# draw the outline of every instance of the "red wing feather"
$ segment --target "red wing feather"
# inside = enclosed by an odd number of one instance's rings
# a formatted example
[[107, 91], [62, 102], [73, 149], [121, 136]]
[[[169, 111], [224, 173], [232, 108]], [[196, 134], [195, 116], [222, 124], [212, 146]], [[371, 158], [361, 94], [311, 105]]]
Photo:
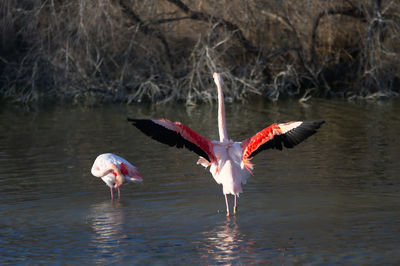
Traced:
[[215, 161], [215, 157], [213, 151], [213, 146], [210, 140], [200, 135], [195, 131], [179, 122], [172, 122], [168, 120], [164, 119], [157, 120], [143, 119], [132, 119], [128, 118], [128, 121], [132, 122], [132, 126], [133, 125], [145, 134], [162, 143], [179, 148], [183, 148], [184, 147], [194, 152], [207, 160], [211, 163]]
[[282, 150], [282, 144], [287, 148], [292, 148], [296, 145], [303, 141], [310, 136], [314, 134], [319, 127], [325, 122], [323, 119], [307, 122], [298, 121], [285, 123], [275, 123], [259, 132], [252, 137], [243, 141], [242, 144], [243, 153], [242, 155], [242, 159], [245, 164], [249, 162], [250, 159], [260, 152], [266, 149], [277, 149]]
[[123, 175], [128, 176], [129, 174], [129, 170], [128, 166], [124, 163], [122, 162], [120, 165], [120, 171]]

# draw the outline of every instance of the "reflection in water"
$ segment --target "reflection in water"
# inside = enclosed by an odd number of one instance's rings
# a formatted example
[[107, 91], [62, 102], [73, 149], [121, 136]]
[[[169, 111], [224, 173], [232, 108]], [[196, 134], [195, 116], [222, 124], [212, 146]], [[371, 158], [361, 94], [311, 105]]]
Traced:
[[226, 263], [231, 262], [238, 258], [239, 251], [245, 244], [244, 242], [245, 236], [240, 233], [239, 227], [236, 222], [236, 218], [234, 217], [231, 219], [228, 217], [225, 222], [219, 225], [212, 231], [208, 233], [209, 235], [207, 238], [210, 243], [210, 251], [214, 254], [215, 260], [219, 263]]
[[94, 233], [89, 242], [89, 246], [91, 250], [95, 250], [99, 255], [96, 263], [102, 263], [105, 257], [109, 263], [110, 258], [117, 260], [125, 254], [120, 254], [125, 249], [119, 249], [118, 247], [122, 241], [128, 237], [123, 228], [125, 221], [123, 206], [119, 201], [106, 201], [92, 206], [91, 214], [88, 218], [88, 222], [93, 229]]
[[[248, 265], [255, 264], [268, 264], [272, 262], [267, 259], [270, 257], [274, 257], [273, 261], [277, 261], [285, 256], [282, 248], [277, 250], [264, 247], [259, 247], [254, 240], [250, 239], [247, 235], [242, 232], [237, 222], [236, 217], [227, 217], [225, 221], [217, 225], [214, 229], [203, 233], [206, 243], [204, 246], [206, 249], [202, 256], [202, 260], [211, 261], [216, 264], [232, 265], [233, 264], [244, 264]], [[260, 256], [260, 252], [264, 253], [264, 256]]]
[[295, 258], [287, 254], [288, 250], [292, 250], [289, 243], [276, 243], [273, 234], [266, 236], [264, 230], [259, 231], [260, 235], [255, 235], [251, 236], [245, 233], [246, 230], [255, 231], [260, 230], [259, 225], [255, 225], [250, 228], [245, 229], [241, 228], [239, 224], [247, 224], [248, 220], [242, 220], [235, 216], [233, 217], [226, 217], [226, 220], [216, 225], [214, 229], [210, 231], [203, 232], [204, 240], [203, 246], [205, 250], [202, 253], [201, 260], [207, 263], [229, 265], [233, 265], [242, 264], [246, 265], [283, 264], [286, 262], [296, 262]]

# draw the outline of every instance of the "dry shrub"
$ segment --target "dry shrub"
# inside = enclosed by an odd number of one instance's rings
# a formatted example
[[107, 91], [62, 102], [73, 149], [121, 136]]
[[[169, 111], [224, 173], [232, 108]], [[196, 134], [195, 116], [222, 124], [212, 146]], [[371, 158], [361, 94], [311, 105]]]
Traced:
[[244, 100], [250, 95], [261, 95], [275, 101], [283, 97], [298, 97], [305, 101], [312, 96], [374, 97], [397, 95], [399, 89], [399, 73], [400, 4], [396, 1], [362, 0], [324, 1], [311, 0], [295, 1], [269, 1], [165, 0], [123, 0], [21, 1], [3, 0], [0, 4], [0, 82], [1, 90], [0, 97], [4, 100], [27, 103], [44, 98], [57, 99], [72, 99], [79, 102], [90, 97], [90, 102], [107, 101], [150, 101], [154, 102], [183, 101], [189, 104], [214, 101], [217, 95], [212, 81], [212, 72], [219, 71], [224, 76], [226, 100], [231, 101]]

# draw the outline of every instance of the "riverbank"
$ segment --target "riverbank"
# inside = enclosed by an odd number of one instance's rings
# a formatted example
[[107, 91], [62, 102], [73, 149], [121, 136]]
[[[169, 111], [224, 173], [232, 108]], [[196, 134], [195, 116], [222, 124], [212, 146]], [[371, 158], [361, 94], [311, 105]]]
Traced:
[[304, 100], [314, 97], [372, 98], [396, 96], [400, 91], [400, 49], [398, 45], [400, 36], [400, 4], [389, 1], [350, 1], [340, 2], [318, 1], [252, 2], [236, 0], [222, 4], [218, 1], [191, 1], [167, 0], [139, 2], [127, 0], [111, 1], [72, 1], [61, 3], [53, 1], [39, 2], [6, 0], [2, 2], [0, 25], [2, 41], [0, 45], [0, 100], [25, 104], [40, 101], [124, 102], [129, 103], [146, 101], [155, 102], [179, 101], [189, 105], [216, 100], [216, 92], [211, 76], [214, 71], [221, 72], [224, 78], [226, 99], [232, 101], [246, 100], [250, 97], [262, 97], [275, 101], [282, 98], [293, 97]]

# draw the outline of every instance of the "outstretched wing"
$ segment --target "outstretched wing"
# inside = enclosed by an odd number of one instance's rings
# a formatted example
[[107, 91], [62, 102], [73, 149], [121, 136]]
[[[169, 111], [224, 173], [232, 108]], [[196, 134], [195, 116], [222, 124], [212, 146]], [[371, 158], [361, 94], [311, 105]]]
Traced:
[[134, 119], [128, 118], [129, 122], [145, 134], [158, 141], [164, 144], [171, 146], [175, 146], [178, 148], [182, 148], [184, 147], [194, 152], [207, 160], [211, 163], [215, 161], [215, 157], [213, 151], [213, 146], [210, 140], [200, 135], [195, 131], [179, 122], [172, 122], [166, 119], [153, 120], [147, 119]]
[[315, 133], [318, 128], [325, 122], [323, 119], [308, 122], [298, 121], [283, 123], [277, 123], [273, 124], [259, 132], [252, 137], [242, 141], [242, 148], [243, 152], [242, 156], [242, 160], [246, 167], [246, 163], [251, 168], [252, 168], [249, 160], [260, 152], [266, 149], [277, 149], [282, 150], [282, 147], [291, 148], [303, 141], [307, 138]]

